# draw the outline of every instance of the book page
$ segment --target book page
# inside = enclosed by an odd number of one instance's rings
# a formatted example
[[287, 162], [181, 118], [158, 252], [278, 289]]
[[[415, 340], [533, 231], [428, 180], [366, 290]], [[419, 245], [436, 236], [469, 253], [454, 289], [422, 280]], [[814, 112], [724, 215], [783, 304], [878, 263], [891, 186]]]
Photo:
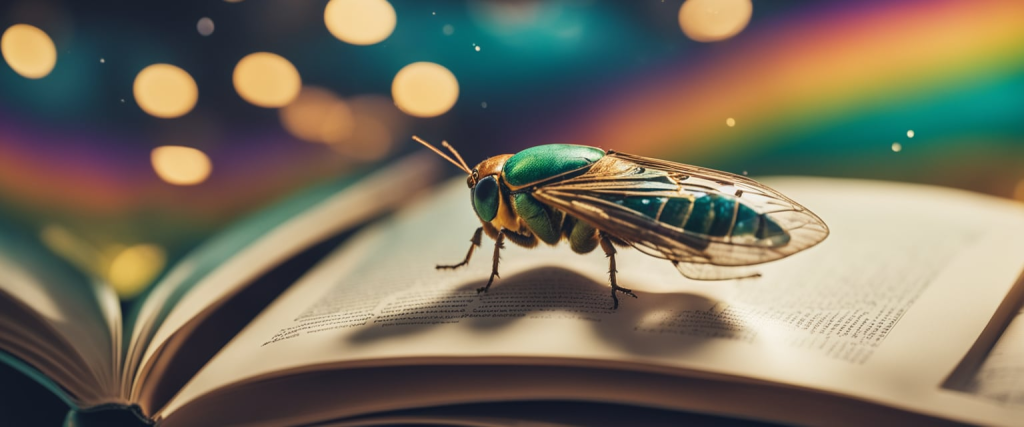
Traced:
[[1024, 408], [1024, 306], [1016, 314], [978, 369], [972, 379], [963, 387], [963, 391], [997, 402], [1002, 405], [1019, 408]]
[[[428, 360], [513, 360], [517, 363], [639, 365], [778, 382], [972, 420], [976, 410], [987, 406], [941, 390], [939, 385], [962, 358], [1024, 268], [1024, 260], [1011, 254], [1024, 253], [1024, 210], [1018, 205], [964, 192], [909, 185], [823, 179], [777, 179], [772, 185], [819, 214], [833, 231], [822, 245], [780, 261], [760, 266], [761, 278], [716, 282], [691, 281], [679, 275], [670, 263], [623, 248], [617, 257], [620, 285], [634, 289], [639, 298], [620, 297], [620, 309], [612, 311], [606, 259], [600, 251], [580, 256], [564, 246], [523, 249], [509, 243], [502, 253], [501, 276], [488, 294], [477, 295], [475, 289], [487, 282], [493, 245], [488, 239], [465, 271], [437, 271], [434, 264], [459, 262], [478, 223], [469, 204], [464, 183], [452, 184], [394, 222], [364, 235], [325, 261], [274, 303], [234, 340], [165, 408], [165, 414], [217, 387], [279, 372], [311, 370], [319, 366], [372, 366]], [[996, 420], [1013, 415], [1005, 412], [986, 414]]]
[[[39, 360], [25, 360], [29, 365], [47, 361], [62, 372], [42, 368], [45, 373], [52, 374], [61, 385], [71, 390], [83, 405], [96, 403], [99, 399], [117, 397], [116, 369], [120, 352], [120, 323], [119, 306], [111, 288], [89, 279], [43, 246], [39, 239], [20, 230], [0, 228], [0, 299], [10, 299], [15, 306], [0, 310], [0, 349], [22, 357], [28, 352], [38, 355]], [[31, 314], [23, 313], [21, 307], [31, 310]], [[74, 377], [74, 387], [70, 382], [69, 376]]]

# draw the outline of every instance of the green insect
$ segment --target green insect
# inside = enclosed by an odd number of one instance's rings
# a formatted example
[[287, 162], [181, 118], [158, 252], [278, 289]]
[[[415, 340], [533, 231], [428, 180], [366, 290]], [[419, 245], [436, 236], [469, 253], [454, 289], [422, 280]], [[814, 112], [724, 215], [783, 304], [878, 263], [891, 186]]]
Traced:
[[780, 193], [749, 178], [710, 169], [578, 145], [557, 144], [536, 146], [522, 151], [488, 158], [472, 169], [447, 142], [442, 143], [458, 162], [418, 137], [412, 137], [467, 173], [473, 208], [483, 225], [474, 232], [466, 259], [455, 265], [438, 265], [437, 269], [452, 269], [467, 265], [484, 232], [495, 240], [491, 277], [477, 292], [486, 292], [498, 275], [499, 255], [506, 239], [529, 249], [541, 242], [553, 245], [565, 238], [574, 252], [586, 254], [600, 246], [608, 258], [613, 309], [618, 307], [617, 292], [637, 298], [632, 291], [616, 284], [616, 247], [633, 247], [648, 255], [668, 260], [686, 277], [699, 280], [723, 280], [760, 276], [745, 267], [780, 259], [818, 244], [830, 234], [827, 226], [817, 215]]

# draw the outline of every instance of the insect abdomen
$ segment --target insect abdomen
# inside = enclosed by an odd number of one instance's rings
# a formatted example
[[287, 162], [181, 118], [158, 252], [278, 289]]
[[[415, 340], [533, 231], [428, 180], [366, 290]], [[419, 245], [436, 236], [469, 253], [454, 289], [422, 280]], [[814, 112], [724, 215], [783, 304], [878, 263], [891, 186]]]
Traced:
[[662, 216], [661, 221], [669, 222], [673, 220], [686, 222], [672, 225], [680, 226], [687, 231], [714, 237], [723, 237], [727, 236], [735, 238], [751, 237], [760, 243], [770, 246], [784, 245], [789, 239], [788, 233], [768, 215], [760, 213], [740, 202], [734, 196], [721, 194], [704, 194], [694, 197], [690, 211], [686, 217], [666, 218]]
[[549, 244], [556, 244], [561, 238], [561, 231], [559, 227], [562, 225], [564, 214], [563, 212], [553, 209], [538, 201], [530, 193], [519, 193], [512, 196], [512, 201], [516, 215], [523, 220], [528, 228], [542, 241]]
[[750, 238], [766, 246], [781, 246], [788, 242], [789, 236], [784, 229], [769, 216], [758, 212], [729, 195], [713, 194], [693, 194], [686, 197], [630, 196], [614, 198], [611, 201], [665, 224], [680, 228], [687, 232], [714, 237]]

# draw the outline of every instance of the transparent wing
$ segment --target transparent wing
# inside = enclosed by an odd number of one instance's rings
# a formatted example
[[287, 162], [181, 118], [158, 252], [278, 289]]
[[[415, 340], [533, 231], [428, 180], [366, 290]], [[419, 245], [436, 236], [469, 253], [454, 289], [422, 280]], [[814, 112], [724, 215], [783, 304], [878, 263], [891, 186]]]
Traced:
[[677, 262], [673, 262], [676, 269], [687, 278], [698, 280], [728, 280], [760, 277], [760, 274], [746, 266], [720, 266], [708, 264]]
[[[610, 151], [585, 174], [563, 181], [547, 184], [533, 190], [533, 194], [538, 200], [579, 218], [627, 242], [646, 254], [682, 263], [708, 264], [722, 266], [737, 266], [752, 265], [776, 260], [813, 246], [826, 238], [829, 232], [824, 222], [810, 211], [782, 194], [747, 177], [695, 166]], [[710, 236], [685, 230], [681, 227], [664, 223], [608, 200], [610, 195], [663, 197], [668, 198], [691, 197], [689, 193], [720, 193], [734, 196], [750, 207], [767, 215], [790, 234], [789, 242], [779, 245], [767, 245], [762, 241], [724, 236]]]

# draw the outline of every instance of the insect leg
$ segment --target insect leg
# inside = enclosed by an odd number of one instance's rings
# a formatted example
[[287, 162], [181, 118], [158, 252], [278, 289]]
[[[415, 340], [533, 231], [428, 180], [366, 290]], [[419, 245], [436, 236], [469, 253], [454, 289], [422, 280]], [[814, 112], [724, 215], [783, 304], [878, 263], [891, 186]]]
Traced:
[[495, 247], [493, 255], [493, 262], [491, 275], [486, 286], [477, 289], [478, 293], [488, 292], [487, 291], [496, 277], [499, 277], [498, 270], [498, 266], [500, 258], [500, 250], [504, 248], [505, 229], [499, 230], [496, 238]]
[[621, 292], [634, 298], [638, 297], [629, 289], [618, 286], [616, 280], [616, 275], [617, 271], [616, 267], [615, 258], [616, 250], [612, 244], [608, 235], [603, 232], [599, 232], [600, 238], [600, 244], [606, 255], [610, 261], [609, 271], [611, 287], [612, 287], [611, 294], [613, 301], [613, 309], [617, 309], [619, 303], [616, 292]]
[[437, 265], [436, 268], [439, 269], [455, 269], [462, 266], [467, 265], [473, 253], [475, 248], [481, 246], [481, 235], [484, 227], [480, 227], [476, 229], [476, 230], [471, 239], [471, 245], [466, 255], [465, 259], [461, 262], [457, 264], [449, 265]]

